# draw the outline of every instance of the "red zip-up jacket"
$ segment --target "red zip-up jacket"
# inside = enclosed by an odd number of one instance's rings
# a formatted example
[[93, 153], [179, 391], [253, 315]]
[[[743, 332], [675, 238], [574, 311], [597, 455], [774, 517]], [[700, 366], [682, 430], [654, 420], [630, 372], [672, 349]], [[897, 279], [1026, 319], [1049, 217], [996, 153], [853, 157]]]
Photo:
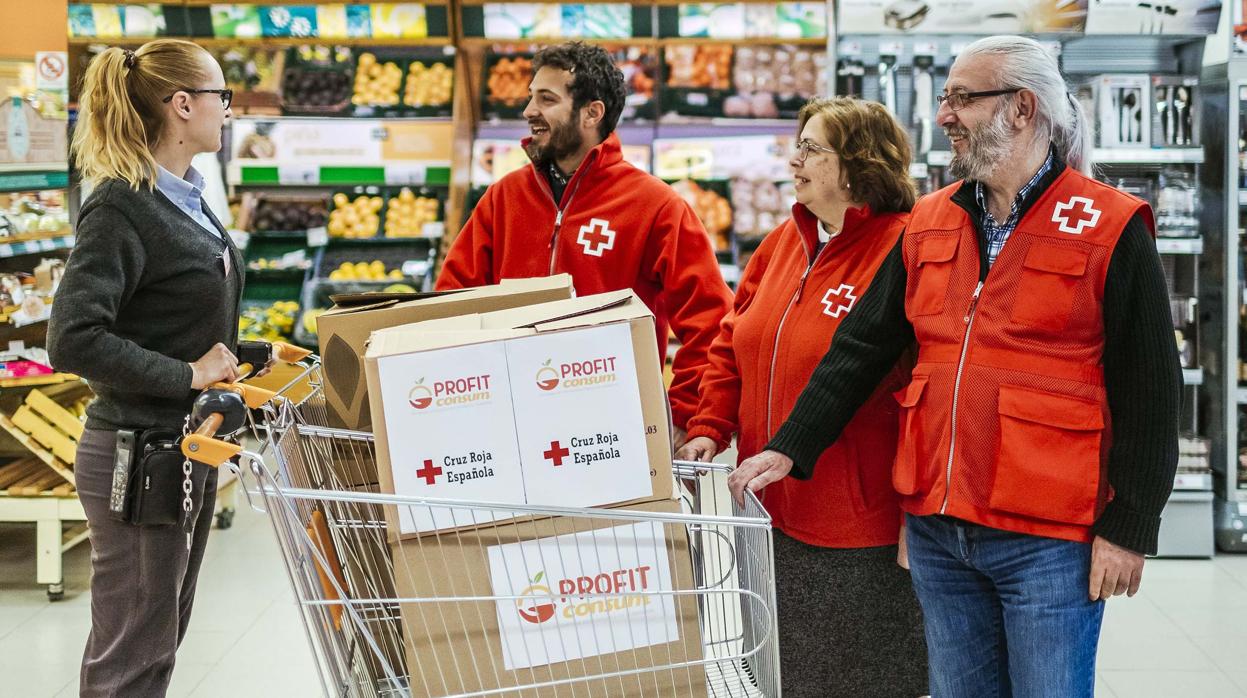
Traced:
[[591, 151], [569, 181], [560, 203], [556, 204], [546, 178], [533, 165], [513, 172], [491, 185], [452, 245], [435, 286], [441, 290], [493, 284], [504, 278], [526, 278], [569, 272], [578, 295], [589, 295], [631, 288], [654, 314], [661, 356], [665, 356], [669, 326], [683, 345], [674, 357], [674, 377], [669, 393], [674, 426], [684, 429], [697, 407], [699, 378], [705, 371], [709, 347], [719, 330], [719, 323], [731, 308], [731, 293], [723, 279], [708, 235], [692, 210], [669, 185], [625, 162], [617, 135], [613, 134]]
[[[848, 210], [841, 233], [817, 251], [818, 220], [800, 203], [793, 208], [793, 217], [768, 235], [749, 262], [737, 291], [733, 312], [725, 319], [710, 352], [710, 367], [702, 382], [698, 414], [690, 422], [689, 437], [706, 436], [725, 448], [733, 433], [738, 433], [739, 460], [758, 454], [784, 421], [828, 347], [839, 324], [865, 292], [881, 263], [896, 243], [908, 219], [908, 213], [874, 215], [866, 208]], [[762, 500], [778, 529], [803, 542], [824, 547], [855, 548], [897, 544], [900, 522], [899, 498], [893, 489], [890, 475], [896, 449], [898, 425], [897, 406], [891, 393], [907, 382], [905, 372], [898, 366], [854, 417], [838, 441], [823, 453], [810, 480], [786, 478], [763, 489]]]

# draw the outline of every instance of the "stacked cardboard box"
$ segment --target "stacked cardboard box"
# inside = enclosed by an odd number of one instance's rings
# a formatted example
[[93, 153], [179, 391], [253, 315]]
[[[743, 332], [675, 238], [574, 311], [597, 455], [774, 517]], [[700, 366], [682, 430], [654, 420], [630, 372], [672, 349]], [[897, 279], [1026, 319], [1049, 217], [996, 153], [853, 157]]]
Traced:
[[[676, 513], [669, 415], [651, 312], [630, 290], [428, 321], [373, 332], [365, 359], [382, 492], [495, 505], [385, 507], [399, 595], [431, 601], [402, 604], [402, 620], [413, 693], [438, 695], [551, 683], [631, 671], [613, 678], [553, 684], [521, 695], [562, 696], [590, 690], [608, 695], [705, 695], [704, 671], [698, 666], [647, 670], [701, 660], [696, 598], [679, 592], [693, 589], [691, 556], [684, 526], [631, 518], [627, 512]], [[508, 507], [617, 507], [619, 518], [549, 517]]]

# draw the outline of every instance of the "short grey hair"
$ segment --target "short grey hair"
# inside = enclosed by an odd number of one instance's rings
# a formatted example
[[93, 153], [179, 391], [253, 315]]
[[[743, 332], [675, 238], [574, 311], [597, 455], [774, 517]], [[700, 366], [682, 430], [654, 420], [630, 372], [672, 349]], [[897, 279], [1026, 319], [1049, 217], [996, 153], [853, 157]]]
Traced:
[[1080, 103], [1072, 96], [1059, 68], [1056, 57], [1040, 43], [1030, 38], [1010, 35], [1001, 35], [982, 38], [968, 45], [958, 57], [989, 55], [1001, 57], [995, 71], [1001, 88], [1023, 88], [1035, 93], [1038, 102], [1037, 115], [1038, 134], [1052, 142], [1061, 158], [1072, 168], [1090, 176], [1092, 172], [1092, 135], [1090, 125]]

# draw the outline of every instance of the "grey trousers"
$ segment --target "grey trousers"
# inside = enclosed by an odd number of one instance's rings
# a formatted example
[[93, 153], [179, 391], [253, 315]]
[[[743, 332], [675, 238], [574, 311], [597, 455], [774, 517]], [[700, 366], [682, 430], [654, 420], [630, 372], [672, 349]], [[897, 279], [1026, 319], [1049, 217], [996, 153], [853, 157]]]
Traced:
[[166, 694], [174, 666], [177, 648], [185, 635], [191, 613], [197, 579], [213, 517], [217, 482], [216, 468], [194, 463], [194, 529], [190, 551], [181, 526], [134, 526], [111, 519], [108, 509], [115, 441], [115, 431], [86, 430], [80, 442], [75, 467], [78, 493], [88, 520], [92, 553], [91, 609], [92, 627], [84, 654], [80, 676], [81, 698], [161, 698]]

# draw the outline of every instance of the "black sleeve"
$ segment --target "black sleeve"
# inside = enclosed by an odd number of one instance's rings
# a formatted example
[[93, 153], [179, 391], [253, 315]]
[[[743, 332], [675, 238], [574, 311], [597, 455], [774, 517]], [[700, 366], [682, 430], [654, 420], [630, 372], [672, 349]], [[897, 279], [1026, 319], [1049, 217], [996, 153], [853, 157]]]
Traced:
[[1108, 479], [1115, 495], [1093, 527], [1093, 532], [1113, 543], [1141, 553], [1155, 554], [1161, 515], [1172, 489], [1177, 465], [1179, 416], [1183, 381], [1168, 303], [1168, 291], [1155, 242], [1143, 221], [1137, 214], [1127, 225], [1113, 253], [1106, 276], [1103, 307], [1105, 330], [1104, 368], [1113, 439], [1108, 458]]
[[866, 401], [914, 340], [913, 329], [905, 314], [904, 305], [907, 276], [902, 257], [902, 236], [879, 268], [867, 291], [836, 331], [829, 349], [816, 368], [788, 418], [765, 448], [788, 455], [795, 462], [790, 476], [808, 480], [819, 456], [834, 442], [862, 404]]
[[147, 349], [114, 333], [113, 327], [118, 316], [138, 287], [147, 256], [139, 236], [124, 215], [107, 206], [98, 206], [82, 216], [78, 224], [76, 244], [70, 255], [52, 308], [47, 337], [47, 352], [56, 370], [74, 373], [91, 382], [99, 383], [121, 390], [170, 399], [185, 398], [191, 391], [193, 370], [190, 364]]

